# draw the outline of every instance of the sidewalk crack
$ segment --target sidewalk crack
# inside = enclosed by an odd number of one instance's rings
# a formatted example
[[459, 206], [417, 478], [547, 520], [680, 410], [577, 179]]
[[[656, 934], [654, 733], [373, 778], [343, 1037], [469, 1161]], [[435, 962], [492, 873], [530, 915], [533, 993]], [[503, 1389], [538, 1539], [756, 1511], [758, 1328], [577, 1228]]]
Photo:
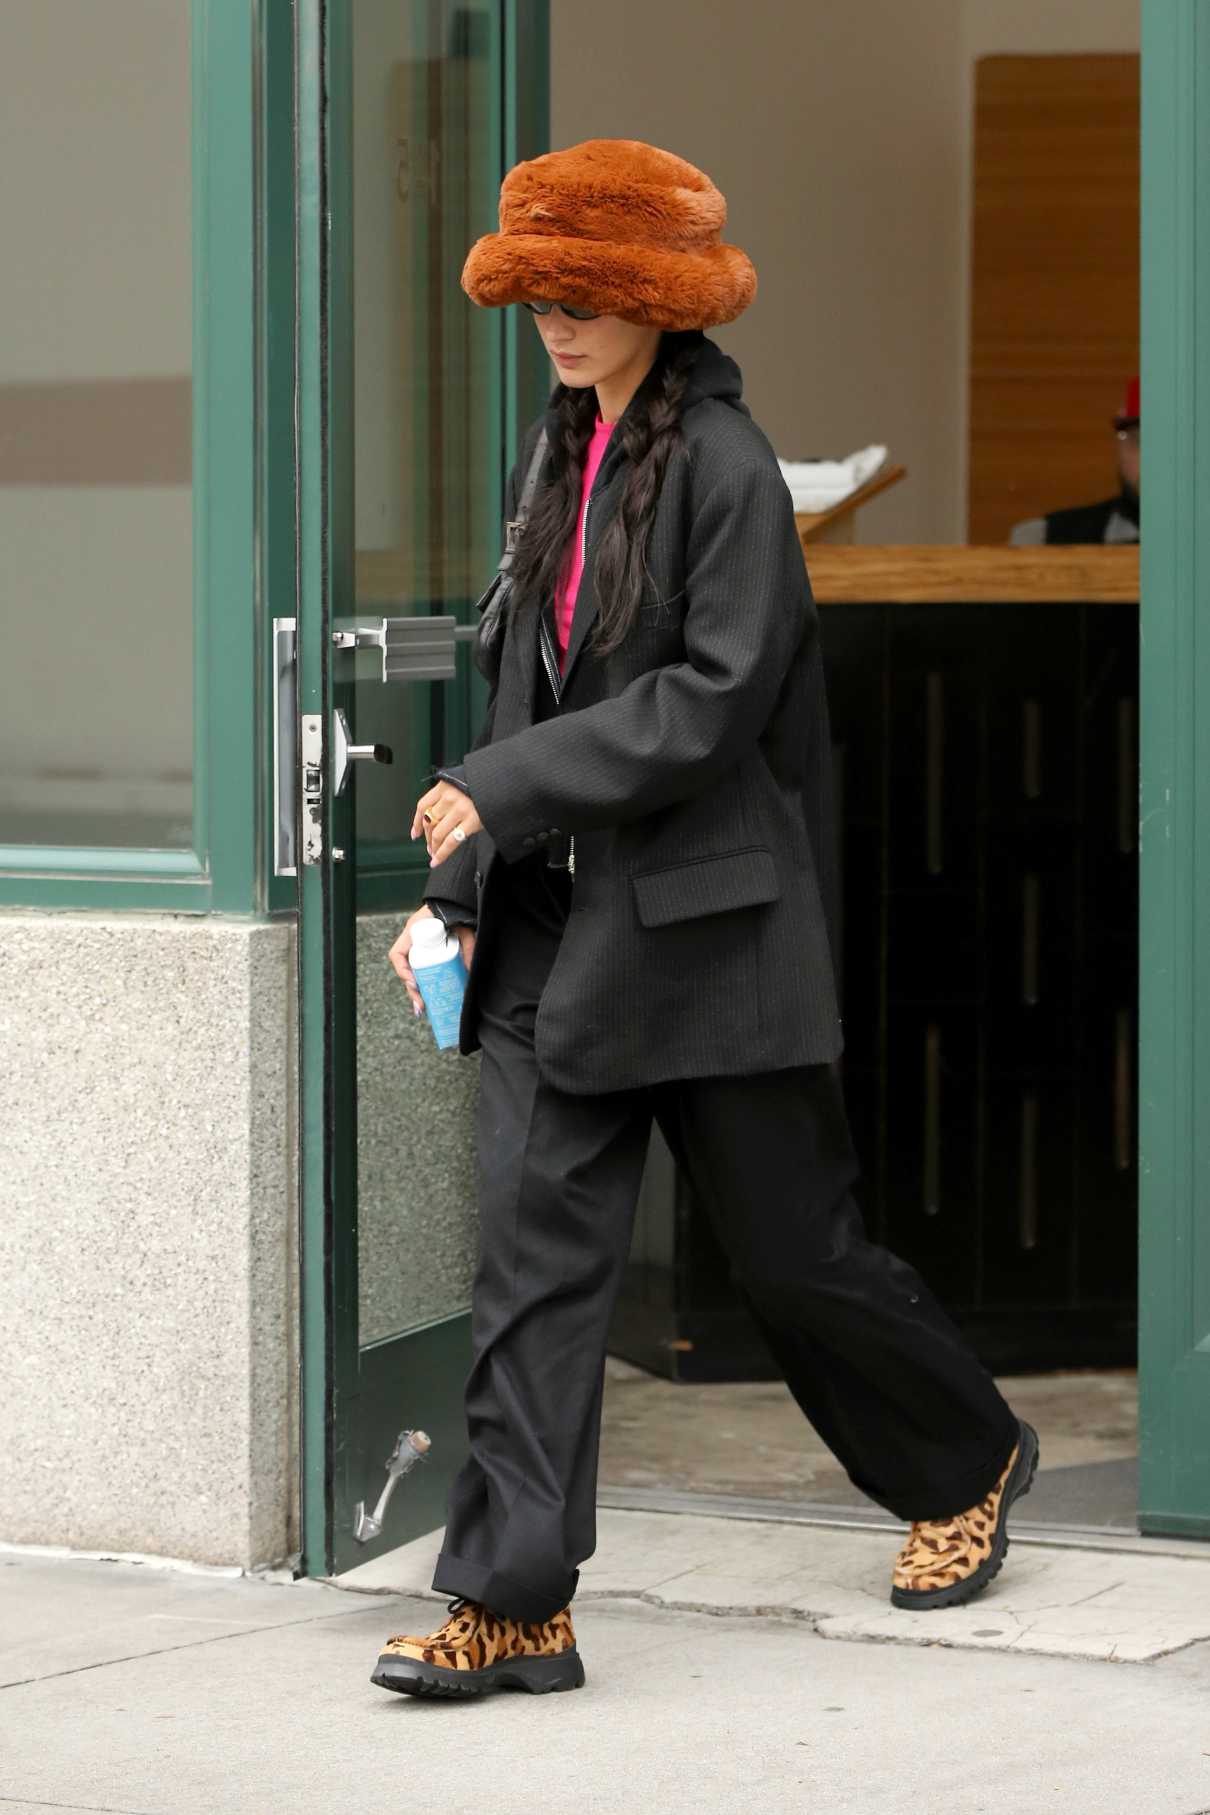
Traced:
[[96, 1811], [100, 1815], [150, 1815], [150, 1812], [120, 1809], [113, 1805], [80, 1805], [72, 1803], [51, 1802], [36, 1798], [0, 1796], [0, 1808], [5, 1804], [19, 1805], [23, 1808], [32, 1808], [41, 1807], [50, 1809]]
[[[371, 1610], [343, 1607], [295, 1620], [283, 1621], [243, 1630], [205, 1636], [175, 1644], [97, 1660], [93, 1662], [0, 1684], [0, 1690], [7, 1690], [107, 1668], [126, 1662], [136, 1662], [142, 1659], [173, 1654], [180, 1651], [252, 1637], [259, 1633], [276, 1632], [339, 1617], [347, 1617]], [[22, 1798], [0, 1798], [0, 1810], [5, 1800], [19, 1802]], [[74, 1805], [47, 1805], [69, 1807]]]

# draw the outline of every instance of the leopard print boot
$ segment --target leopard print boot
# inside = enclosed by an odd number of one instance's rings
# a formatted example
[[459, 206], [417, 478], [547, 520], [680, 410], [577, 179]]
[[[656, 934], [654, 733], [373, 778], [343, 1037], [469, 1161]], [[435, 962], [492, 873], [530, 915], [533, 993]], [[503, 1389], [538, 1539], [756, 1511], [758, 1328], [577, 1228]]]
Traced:
[[950, 1518], [914, 1522], [894, 1567], [891, 1601], [895, 1607], [922, 1610], [959, 1605], [976, 1597], [999, 1572], [1008, 1547], [1007, 1518], [1012, 1503], [1030, 1490], [1038, 1463], [1038, 1438], [1032, 1427], [1022, 1421], [1018, 1443], [997, 1483], [981, 1503]]
[[544, 1622], [518, 1621], [494, 1614], [480, 1603], [458, 1597], [448, 1604], [449, 1618], [429, 1636], [400, 1635], [388, 1639], [370, 1679], [382, 1687], [407, 1694], [459, 1696], [476, 1695], [504, 1687], [518, 1687], [536, 1694], [582, 1687], [586, 1675], [577, 1649], [569, 1606]]

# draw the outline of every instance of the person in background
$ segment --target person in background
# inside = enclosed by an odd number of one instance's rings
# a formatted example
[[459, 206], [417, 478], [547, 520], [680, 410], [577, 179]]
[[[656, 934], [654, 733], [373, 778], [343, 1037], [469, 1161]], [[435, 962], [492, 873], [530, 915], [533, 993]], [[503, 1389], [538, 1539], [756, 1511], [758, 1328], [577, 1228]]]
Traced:
[[1129, 381], [1124, 401], [1114, 420], [1118, 455], [1119, 493], [1096, 504], [1062, 509], [1016, 523], [1010, 532], [1009, 542], [1014, 546], [1137, 543], [1139, 539], [1139, 487], [1140, 465], [1139, 428], [1140, 383], [1137, 375]]

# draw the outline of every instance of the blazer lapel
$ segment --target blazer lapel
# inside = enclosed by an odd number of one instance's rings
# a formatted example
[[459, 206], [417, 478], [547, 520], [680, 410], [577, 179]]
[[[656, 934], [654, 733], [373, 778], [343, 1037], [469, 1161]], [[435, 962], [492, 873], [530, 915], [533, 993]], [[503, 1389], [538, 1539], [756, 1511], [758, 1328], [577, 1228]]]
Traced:
[[535, 668], [538, 651], [538, 611], [524, 610], [517, 613], [512, 627], [514, 631], [512, 640], [515, 658], [519, 665], [521, 691], [525, 710], [533, 720]]

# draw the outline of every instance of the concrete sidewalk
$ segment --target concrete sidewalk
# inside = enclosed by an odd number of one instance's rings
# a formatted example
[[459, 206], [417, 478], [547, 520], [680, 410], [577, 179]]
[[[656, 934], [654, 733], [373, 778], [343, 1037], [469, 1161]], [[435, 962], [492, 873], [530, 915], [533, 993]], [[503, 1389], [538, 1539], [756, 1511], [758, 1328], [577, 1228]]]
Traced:
[[[885, 1563], [888, 1535], [615, 1511], [602, 1513], [601, 1568], [575, 1615], [589, 1683], [576, 1694], [540, 1698], [504, 1693], [476, 1703], [420, 1703], [375, 1689], [368, 1674], [385, 1635], [438, 1624], [439, 1599], [351, 1588], [0, 1551], [0, 1815], [95, 1809], [111, 1815], [359, 1815], [382, 1808], [508, 1815], [708, 1815], [755, 1806], [842, 1815], [1204, 1815], [1210, 1806], [1210, 1643], [1194, 1640], [1143, 1663], [983, 1649], [937, 1624], [891, 1645], [873, 1608], [843, 1637], [780, 1604], [776, 1580], [817, 1567], [865, 1592]], [[635, 1583], [606, 1587], [603, 1570], [650, 1555], [649, 1575], [675, 1554], [701, 1606], [701, 1570], [720, 1561], [721, 1525], [743, 1536], [751, 1591], [761, 1550], [771, 1567], [762, 1592], [773, 1613], [697, 1612], [629, 1597]], [[1151, 1570], [1160, 1601], [1176, 1566], [1190, 1607], [1210, 1605], [1210, 1569], [1195, 1557], [1130, 1556], [1135, 1630], [1145, 1632]], [[1123, 1555], [1046, 1550], [1054, 1605], [1094, 1604], [1097, 1591], [1073, 1596], [1065, 1571], [1088, 1566], [1119, 1582]], [[1002, 1578], [977, 1604], [985, 1631], [1002, 1626], [1014, 1567], [1020, 1596], [1030, 1572], [1016, 1543]], [[409, 1568], [436, 1546], [436, 1534], [410, 1549]]]
[[[905, 1613], [888, 1605], [889, 1574], [904, 1529], [885, 1516], [834, 1526], [761, 1517], [691, 1515], [600, 1506], [597, 1550], [581, 1571], [577, 1602], [581, 1607], [601, 1598], [633, 1598], [676, 1611], [767, 1615], [802, 1621], [823, 1636], [1141, 1662], [1210, 1640], [1210, 1545], [1089, 1536], [1074, 1547], [1013, 1521], [1010, 1553], [997, 1579], [971, 1605], [938, 1612]], [[428, 1595], [440, 1533], [415, 1540], [339, 1578], [342, 1587]]]

